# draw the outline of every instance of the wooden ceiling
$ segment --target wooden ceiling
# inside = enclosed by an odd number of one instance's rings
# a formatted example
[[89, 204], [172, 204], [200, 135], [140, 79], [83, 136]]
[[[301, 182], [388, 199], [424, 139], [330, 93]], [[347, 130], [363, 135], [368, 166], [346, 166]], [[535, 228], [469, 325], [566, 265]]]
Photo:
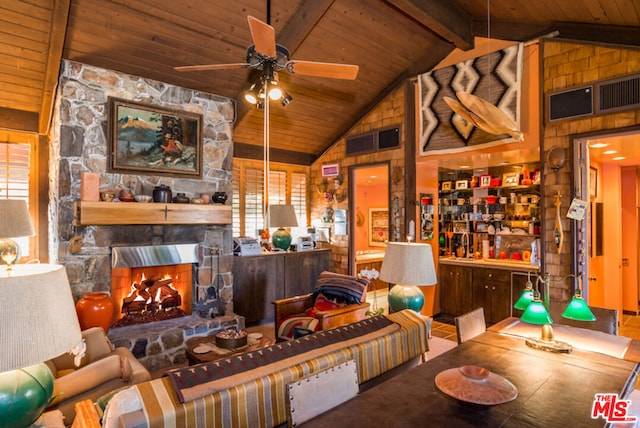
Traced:
[[[309, 164], [346, 133], [389, 92], [417, 74], [430, 70], [456, 47], [465, 50], [473, 48], [474, 36], [520, 41], [531, 40], [557, 31], [559, 38], [634, 46], [640, 46], [640, 3], [636, 0], [540, 0], [533, 2], [529, 0], [273, 0], [271, 4], [269, 21], [274, 28], [278, 43], [288, 48], [293, 59], [353, 64], [361, 67], [356, 81], [347, 81], [280, 73], [280, 79], [294, 99], [285, 109], [274, 102], [270, 108], [272, 160]], [[241, 98], [251, 71], [244, 69], [181, 73], [174, 70], [174, 66], [244, 62], [251, 38], [247, 22], [247, 14], [267, 22], [267, 0], [3, 0], [0, 4], [0, 106], [0, 128], [47, 133], [61, 58], [67, 59], [224, 96], [237, 100], [237, 117], [234, 128], [236, 154], [262, 153], [263, 135], [263, 111], [248, 106]]]

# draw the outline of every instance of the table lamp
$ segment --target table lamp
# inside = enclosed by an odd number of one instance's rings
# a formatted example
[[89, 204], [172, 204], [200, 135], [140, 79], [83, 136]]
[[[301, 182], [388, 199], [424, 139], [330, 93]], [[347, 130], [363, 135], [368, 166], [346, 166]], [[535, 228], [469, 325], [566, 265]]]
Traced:
[[577, 279], [577, 286], [572, 300], [570, 301], [562, 314], [564, 318], [581, 321], [595, 321], [596, 317], [595, 316], [582, 297], [582, 288], [581, 284], [582, 280], [582, 275], [573, 276]]
[[23, 200], [16, 200], [6, 199], [0, 201], [0, 232], [0, 257], [6, 264], [10, 271], [20, 258], [21, 254], [19, 245], [11, 238], [15, 238], [31, 236], [35, 234], [26, 202]]
[[268, 222], [269, 227], [274, 227], [278, 228], [272, 235], [272, 244], [276, 247], [284, 250], [288, 250], [291, 244], [292, 238], [291, 234], [284, 228], [289, 227], [297, 227], [298, 225], [297, 218], [295, 212], [294, 206], [289, 204], [283, 204], [279, 205], [269, 205]]
[[[553, 336], [553, 330], [551, 325], [553, 321], [548, 311], [549, 303], [548, 304], [549, 294], [549, 284], [550, 278], [548, 273], [544, 278], [537, 276], [536, 281], [536, 289], [534, 293], [533, 299], [524, 311], [521, 317], [521, 321], [532, 324], [542, 325], [541, 336], [538, 338], [531, 337], [526, 339], [525, 343], [531, 348], [558, 353], [568, 353], [572, 351], [572, 346], [568, 343], [555, 340]], [[543, 282], [545, 286], [545, 303], [541, 302], [538, 286], [539, 282]]]
[[0, 427], [19, 427], [28, 426], [35, 421], [49, 404], [53, 392], [54, 380], [52, 373], [44, 362], [68, 352], [81, 343], [82, 338], [73, 300], [65, 269], [62, 265], [39, 264], [18, 264], [9, 272], [7, 266], [0, 266], [0, 370]]
[[411, 309], [419, 313], [424, 303], [424, 295], [417, 285], [436, 285], [437, 280], [431, 244], [415, 243], [388, 242], [386, 249], [379, 277], [384, 281], [395, 284], [388, 294], [389, 307], [395, 312], [405, 309]]

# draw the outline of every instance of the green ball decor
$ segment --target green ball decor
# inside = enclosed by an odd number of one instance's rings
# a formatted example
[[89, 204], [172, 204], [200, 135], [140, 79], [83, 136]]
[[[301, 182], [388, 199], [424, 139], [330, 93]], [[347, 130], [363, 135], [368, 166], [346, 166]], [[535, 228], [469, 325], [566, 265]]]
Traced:
[[10, 428], [27, 427], [37, 420], [50, 402], [53, 393], [54, 377], [45, 363], [35, 365], [16, 370], [0, 373], [0, 428]]

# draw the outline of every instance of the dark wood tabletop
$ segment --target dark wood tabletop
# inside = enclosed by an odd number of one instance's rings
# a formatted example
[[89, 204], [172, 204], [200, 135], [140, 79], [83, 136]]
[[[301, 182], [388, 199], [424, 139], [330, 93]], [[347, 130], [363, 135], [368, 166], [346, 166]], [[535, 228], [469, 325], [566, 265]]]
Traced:
[[[526, 347], [524, 339], [488, 331], [441, 355], [372, 388], [361, 393], [353, 399], [309, 421], [304, 427], [351, 426], [364, 426], [503, 427], [557, 427], [568, 428], [605, 426], [605, 420], [590, 418], [595, 393], [617, 393], [624, 397], [632, 390], [636, 380], [638, 366], [634, 362], [594, 352], [588, 352], [575, 349], [571, 354], [556, 354]], [[517, 387], [518, 395], [515, 400], [492, 406], [483, 406], [459, 401], [441, 392], [435, 385], [435, 376], [444, 370], [473, 364], [483, 367], [507, 379]]]

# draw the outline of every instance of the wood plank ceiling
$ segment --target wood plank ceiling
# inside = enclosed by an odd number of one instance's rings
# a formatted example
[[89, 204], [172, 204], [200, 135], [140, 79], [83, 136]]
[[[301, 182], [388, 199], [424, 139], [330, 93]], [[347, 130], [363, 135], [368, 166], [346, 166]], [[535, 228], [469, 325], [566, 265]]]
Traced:
[[[279, 78], [293, 97], [293, 102], [285, 108], [271, 104], [271, 133], [272, 160], [280, 159], [292, 163], [309, 164], [343, 135], [390, 91], [417, 74], [428, 71], [456, 47], [466, 50], [473, 48], [474, 36], [488, 36], [504, 40], [527, 41], [556, 31], [559, 38], [635, 46], [640, 46], [640, 3], [636, 0], [537, 0], [431, 0], [427, 2], [415, 0], [273, 0], [268, 21], [274, 26], [278, 43], [288, 48], [293, 59], [353, 64], [361, 67], [357, 80], [347, 81], [279, 73]], [[0, 128], [47, 133], [60, 60], [64, 58], [219, 95], [237, 100], [237, 118], [234, 128], [236, 154], [262, 154], [263, 134], [263, 111], [248, 106], [241, 98], [251, 71], [244, 69], [182, 73], [174, 71], [173, 66], [244, 62], [251, 38], [247, 22], [247, 14], [267, 22], [267, 0], [3, 0], [0, 4], [0, 104]]]

